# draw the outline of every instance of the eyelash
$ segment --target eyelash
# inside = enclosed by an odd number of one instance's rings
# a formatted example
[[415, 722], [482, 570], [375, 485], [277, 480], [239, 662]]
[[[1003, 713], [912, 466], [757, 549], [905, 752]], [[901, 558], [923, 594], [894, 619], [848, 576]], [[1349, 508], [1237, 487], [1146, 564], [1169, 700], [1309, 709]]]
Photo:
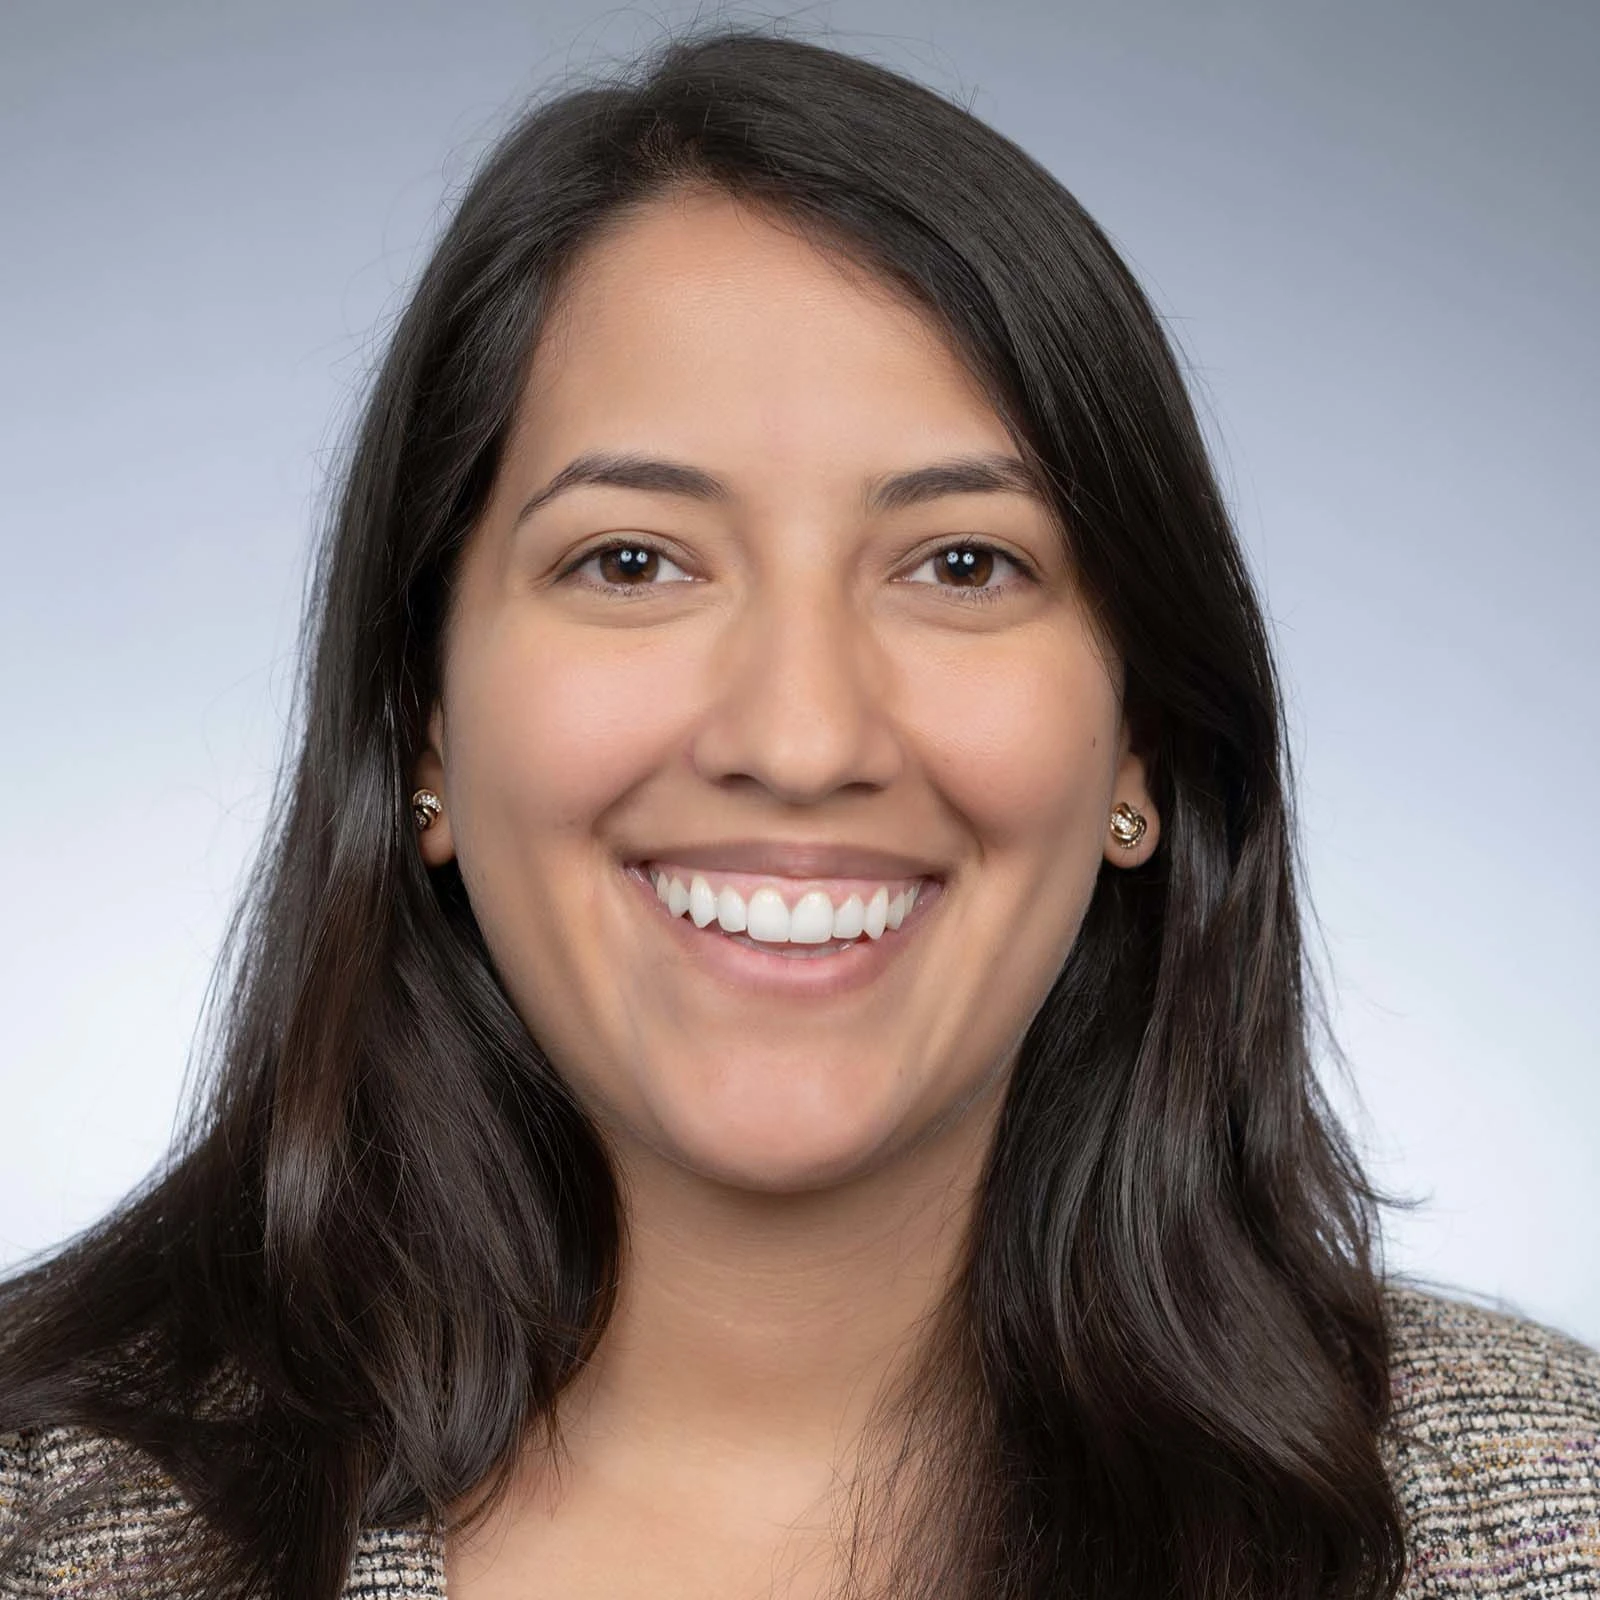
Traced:
[[[958, 539], [936, 548], [925, 560], [931, 561], [951, 550], [958, 550], [992, 554], [1010, 563], [1017, 570], [1018, 578], [999, 585], [980, 588], [949, 587], [935, 584], [927, 586], [943, 588], [963, 604], [986, 604], [1002, 598], [1017, 582], [1031, 583], [1037, 580], [1022, 559], [996, 545], [980, 540]], [[559, 574], [558, 581], [570, 580], [591, 561], [608, 553], [623, 550], [644, 550], [672, 562], [672, 555], [647, 539], [631, 538], [623, 540], [614, 540], [592, 548], [576, 559]], [[659, 584], [626, 585], [584, 580], [581, 585], [618, 598], [632, 598], [663, 586]]]

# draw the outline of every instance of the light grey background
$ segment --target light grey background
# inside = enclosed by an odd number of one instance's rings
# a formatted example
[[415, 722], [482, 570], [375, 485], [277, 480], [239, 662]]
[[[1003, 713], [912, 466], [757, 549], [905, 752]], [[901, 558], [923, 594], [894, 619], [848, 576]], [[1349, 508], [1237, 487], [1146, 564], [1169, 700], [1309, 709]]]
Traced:
[[[1047, 163], [1118, 241], [1178, 339], [1277, 633], [1299, 760], [1306, 859], [1337, 997], [1336, 1020], [1363, 1108], [1328, 1074], [1378, 1180], [1431, 1202], [1389, 1221], [1390, 1264], [1493, 1297], [1600, 1344], [1600, 1037], [1593, 1017], [1600, 954], [1595, 514], [1600, 4], [1366, 0], [1335, 5], [842, 0], [787, 13], [795, 30], [876, 56], [958, 96]], [[287, 713], [306, 556], [334, 444], [435, 228], [476, 157], [525, 94], [649, 43], [690, 8], [506, 3], [5, 3], [0, 6], [0, 555], [7, 758], [0, 821], [5, 957], [0, 962], [0, 1266], [84, 1226], [149, 1170], [169, 1140], [209, 965], [263, 818]]]

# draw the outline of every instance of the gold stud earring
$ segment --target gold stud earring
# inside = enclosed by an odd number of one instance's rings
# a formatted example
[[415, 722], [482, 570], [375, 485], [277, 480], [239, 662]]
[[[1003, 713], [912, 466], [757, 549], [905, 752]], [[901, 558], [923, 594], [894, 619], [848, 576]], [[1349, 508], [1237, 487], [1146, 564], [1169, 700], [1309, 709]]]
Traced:
[[437, 817], [442, 813], [442, 805], [438, 796], [429, 789], [420, 789], [411, 796], [411, 810], [417, 828], [421, 831], [425, 831], [432, 826]]
[[1112, 810], [1110, 821], [1111, 833], [1121, 847], [1130, 849], [1137, 845], [1146, 833], [1148, 825], [1146, 817], [1127, 802], [1119, 802]]

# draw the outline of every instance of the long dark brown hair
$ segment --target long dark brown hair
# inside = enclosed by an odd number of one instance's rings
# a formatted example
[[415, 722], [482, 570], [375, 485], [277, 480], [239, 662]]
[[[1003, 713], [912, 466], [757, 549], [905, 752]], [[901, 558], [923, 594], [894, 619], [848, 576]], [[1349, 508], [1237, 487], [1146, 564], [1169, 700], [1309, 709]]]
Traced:
[[597, 1133], [506, 998], [456, 869], [423, 867], [408, 814], [409, 777], [438, 684], [441, 626], [458, 556], [486, 501], [544, 312], [573, 253], [607, 223], [678, 184], [714, 185], [847, 251], [937, 317], [1052, 492], [1079, 580], [1126, 663], [1126, 707], [1147, 746], [1163, 836], [1145, 867], [1103, 872], [1075, 946], [1025, 1035], [941, 1339], [907, 1398], [925, 1465], [889, 1586], [895, 1594], [995, 1600], [1392, 1597], [1403, 1572], [1403, 1524], [1377, 1444], [1391, 1407], [1377, 1192], [1324, 1100], [1315, 1071], [1280, 704], [1267, 633], [1172, 351], [1145, 297], [1105, 236], [1061, 184], [1011, 143], [943, 96], [847, 53], [761, 32], [718, 30], [673, 39], [626, 76], [563, 93], [523, 114], [477, 170], [401, 316], [359, 422], [314, 580], [295, 759], [285, 767], [274, 824], [219, 967], [213, 1076], [192, 1127], [156, 1178], [97, 1227], [0, 1288], [0, 1431], [77, 1423], [148, 1453], [199, 1511], [188, 1559], [209, 1592], [333, 1600], [361, 1527], [436, 1518], [504, 1475], [606, 1324], [625, 1239], [611, 1168]]

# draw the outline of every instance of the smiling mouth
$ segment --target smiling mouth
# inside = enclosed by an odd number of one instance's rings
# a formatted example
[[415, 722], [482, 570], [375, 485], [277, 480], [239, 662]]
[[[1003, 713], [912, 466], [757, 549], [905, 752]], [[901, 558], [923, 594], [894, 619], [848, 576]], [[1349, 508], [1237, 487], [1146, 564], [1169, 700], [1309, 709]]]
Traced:
[[743, 946], [776, 955], [811, 957], [834, 954], [897, 932], [933, 880], [925, 878], [879, 882], [864, 880], [797, 880], [759, 875], [696, 870], [660, 862], [639, 862], [634, 870], [647, 878], [658, 901], [670, 915]]
[[660, 859], [635, 858], [624, 867], [650, 912], [685, 950], [698, 951], [713, 981], [775, 998], [818, 999], [845, 995], [876, 983], [912, 943], [943, 895], [943, 874], [888, 879], [804, 877], [686, 867]]

